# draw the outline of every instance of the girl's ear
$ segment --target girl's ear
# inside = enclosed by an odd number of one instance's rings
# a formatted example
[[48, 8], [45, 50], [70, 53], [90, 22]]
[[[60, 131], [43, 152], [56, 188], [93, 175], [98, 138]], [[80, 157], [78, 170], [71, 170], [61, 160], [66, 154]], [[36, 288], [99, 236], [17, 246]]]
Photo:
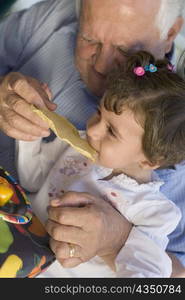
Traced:
[[151, 161], [145, 160], [140, 162], [139, 163], [140, 168], [144, 169], [145, 170], [154, 170], [160, 167], [160, 166], [161, 165], [156, 163], [156, 164], [149, 162]]

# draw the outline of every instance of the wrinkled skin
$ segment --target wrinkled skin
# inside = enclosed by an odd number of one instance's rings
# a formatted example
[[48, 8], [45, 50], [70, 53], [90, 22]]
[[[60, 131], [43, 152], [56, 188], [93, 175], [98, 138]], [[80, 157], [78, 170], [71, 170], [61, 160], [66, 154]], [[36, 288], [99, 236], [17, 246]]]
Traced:
[[90, 89], [95, 93], [101, 97], [106, 87], [106, 75], [116, 66], [123, 63], [127, 55], [135, 51], [144, 50], [150, 52], [157, 58], [163, 58], [171, 49], [173, 40], [180, 29], [182, 24], [182, 19], [179, 18], [169, 32], [168, 37], [164, 40], [160, 40], [160, 33], [154, 22], [160, 6], [161, 0], [152, 1], [148, 0], [141, 1], [133, 0], [92, 0], [83, 1], [82, 15], [80, 20], [80, 24], [76, 50], [76, 64], [83, 80]]
[[[111, 205], [102, 199], [98, 199], [91, 195], [86, 193], [68, 192], [64, 196], [57, 200], [51, 200], [49, 210], [48, 208], [49, 219], [46, 226], [47, 231], [52, 237], [50, 244], [53, 251], [56, 255], [57, 259], [61, 262], [64, 267], [74, 267], [83, 262], [87, 261], [96, 255], [107, 258], [115, 256], [118, 252], [127, 238], [132, 226], [117, 210], [113, 209]], [[71, 243], [75, 249], [75, 258], [69, 258], [69, 247], [68, 243]]]
[[50, 101], [52, 96], [47, 84], [41, 83], [35, 79], [21, 74], [17, 72], [13, 72], [1, 79], [0, 84], [0, 129], [8, 135], [17, 139], [28, 141], [34, 140], [40, 137], [44, 137], [49, 136], [50, 132], [49, 129], [48, 124], [31, 111], [30, 104], [34, 105], [39, 108], [47, 108], [53, 111], [57, 106]]

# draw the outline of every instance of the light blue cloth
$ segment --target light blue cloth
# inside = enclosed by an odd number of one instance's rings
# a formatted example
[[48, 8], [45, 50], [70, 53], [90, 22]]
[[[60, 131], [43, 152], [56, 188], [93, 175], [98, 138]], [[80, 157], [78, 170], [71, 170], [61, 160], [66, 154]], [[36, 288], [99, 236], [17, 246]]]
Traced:
[[184, 162], [179, 165], [176, 165], [174, 169], [170, 169], [158, 170], [157, 172], [160, 177], [165, 183], [161, 188], [161, 192], [163, 193], [171, 200], [180, 208], [182, 214], [182, 218], [179, 224], [174, 232], [169, 235], [169, 243], [167, 249], [170, 252], [174, 253], [184, 266], [185, 266], [185, 164]]
[[[26, 75], [32, 76], [43, 82], [47, 82], [54, 96], [54, 102], [58, 104], [57, 112], [65, 116], [71, 121], [80, 129], [85, 129], [85, 125], [86, 121], [95, 110], [98, 99], [91, 94], [86, 88], [80, 78], [79, 74], [75, 68], [74, 63], [74, 52], [77, 28], [77, 22], [75, 12], [75, 0], [49, 0], [37, 4], [27, 11], [19, 12], [12, 15], [0, 24], [0, 74], [2, 75], [12, 71], [19, 71]], [[163, 192], [180, 207], [183, 217], [179, 225], [173, 234], [171, 234], [168, 249], [177, 255], [185, 267], [185, 165], [180, 165], [174, 170], [164, 170], [157, 172], [166, 183], [162, 188]]]

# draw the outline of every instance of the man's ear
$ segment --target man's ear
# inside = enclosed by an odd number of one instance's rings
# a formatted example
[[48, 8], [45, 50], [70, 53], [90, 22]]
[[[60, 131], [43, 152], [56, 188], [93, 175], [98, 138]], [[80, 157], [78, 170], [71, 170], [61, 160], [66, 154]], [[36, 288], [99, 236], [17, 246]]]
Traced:
[[172, 47], [172, 45], [177, 35], [180, 31], [182, 27], [184, 21], [183, 17], [179, 16], [176, 20], [176, 21], [172, 27], [170, 29], [167, 36], [166, 42], [165, 53], [169, 53]]
[[141, 168], [145, 170], [154, 170], [160, 167], [160, 164], [155, 163], [157, 164], [151, 163], [151, 162], [147, 160], [142, 160], [144, 161], [139, 162], [140, 169]]

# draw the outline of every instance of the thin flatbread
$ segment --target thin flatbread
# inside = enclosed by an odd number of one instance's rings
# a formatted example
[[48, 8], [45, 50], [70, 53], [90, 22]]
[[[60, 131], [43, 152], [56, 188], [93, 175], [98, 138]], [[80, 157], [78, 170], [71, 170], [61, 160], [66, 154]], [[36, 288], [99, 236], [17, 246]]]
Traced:
[[95, 161], [96, 151], [90, 146], [86, 140], [81, 138], [77, 129], [65, 118], [59, 115], [54, 112], [47, 110], [48, 109], [40, 110], [38, 109], [32, 105], [32, 111], [38, 114], [42, 119], [48, 123], [50, 128], [53, 130], [57, 137], [71, 145], [74, 148], [83, 155], [92, 160], [93, 161]]

